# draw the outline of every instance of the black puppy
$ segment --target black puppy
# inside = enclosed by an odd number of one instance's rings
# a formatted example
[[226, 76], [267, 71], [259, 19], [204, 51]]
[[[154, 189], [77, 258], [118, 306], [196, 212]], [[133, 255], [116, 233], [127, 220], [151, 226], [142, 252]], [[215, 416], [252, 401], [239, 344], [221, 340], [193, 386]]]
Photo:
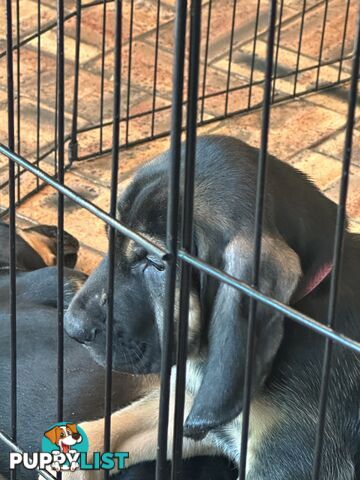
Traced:
[[[31, 229], [17, 230], [16, 242], [17, 294], [17, 443], [27, 452], [40, 450], [42, 435], [56, 421], [57, 403], [57, 271], [55, 267], [46, 267], [46, 262], [56, 263], [56, 227], [40, 226]], [[64, 356], [65, 360], [64, 401], [64, 419], [75, 422], [90, 417], [95, 418], [103, 413], [104, 372], [89, 357], [84, 348], [72, 341], [65, 335]], [[10, 393], [11, 389], [10, 358], [9, 283], [9, 227], [5, 224], [0, 224], [0, 332], [0, 430], [10, 434]], [[80, 272], [65, 268], [64, 283], [64, 301], [66, 309], [74, 294], [86, 280], [86, 275]], [[75, 266], [79, 245], [76, 239], [65, 232], [64, 250], [65, 264]], [[2, 444], [0, 450], [0, 472], [9, 478], [9, 449]], [[23, 478], [37, 478], [37, 474], [22, 469], [19, 475]], [[121, 379], [118, 374], [115, 378], [115, 388], [122, 389]], [[92, 379], [89, 383], [89, 372]]]
[[[55, 265], [57, 244], [56, 239], [57, 228], [54, 226], [42, 225], [20, 229], [16, 228], [16, 266], [18, 271], [29, 271], [48, 266]], [[9, 258], [10, 254], [9, 245], [9, 227], [7, 224], [0, 222], [0, 243], [1, 247], [0, 254], [0, 274], [9, 270]], [[64, 265], [69, 268], [74, 268], [77, 258], [77, 254], [79, 247], [79, 241], [66, 231], [64, 233]]]
[[[40, 226], [31, 230], [31, 244], [27, 243], [28, 235], [19, 230], [16, 238], [17, 256], [17, 424], [17, 444], [27, 452], [38, 451], [45, 431], [56, 421], [57, 400], [57, 270], [53, 267], [45, 267], [45, 259], [50, 259], [49, 252], [53, 252], [56, 261], [56, 227]], [[104, 370], [95, 363], [82, 346], [65, 335], [64, 356], [64, 419], [71, 423], [102, 416], [104, 409]], [[10, 393], [11, 389], [10, 356], [9, 283], [8, 226], [0, 223], [0, 260], [2, 268], [0, 274], [0, 430], [10, 434]], [[231, 480], [235, 477], [227, 460], [204, 459], [187, 462], [188, 480]], [[115, 410], [128, 403], [137, 384], [137, 380], [116, 373], [113, 377], [113, 406]], [[65, 267], [64, 290], [66, 308], [75, 293], [85, 281], [86, 275]], [[79, 245], [76, 239], [65, 232], [65, 264], [75, 266]], [[141, 480], [153, 478], [153, 465], [143, 465], [129, 470], [122, 478], [136, 478], [141, 467]], [[2, 475], [9, 479], [9, 449], [0, 442], [0, 479]], [[36, 473], [22, 469], [18, 471], [18, 479], [37, 479]], [[34, 245], [38, 247], [42, 255], [38, 255]]]
[[[324, 339], [310, 330], [282, 317], [264, 304], [257, 305], [256, 343], [247, 466], [247, 480], [310, 480], [317, 421]], [[184, 451], [185, 456], [214, 451], [239, 462], [241, 417], [249, 302], [244, 294], [201, 273], [194, 272], [190, 300]], [[331, 264], [336, 217], [336, 205], [319, 192], [302, 173], [270, 156], [266, 191], [262, 246], [260, 291], [296, 308], [324, 324], [327, 319]], [[251, 283], [258, 151], [238, 140], [228, 137], [211, 136], [199, 138], [197, 143], [194, 209], [194, 245], [200, 258], [242, 280]], [[160, 363], [166, 264], [119, 233], [116, 245], [116, 264], [113, 363], [114, 370], [143, 373], [158, 371]], [[360, 476], [360, 357], [349, 350], [334, 346], [321, 476], [322, 480], [354, 479]], [[164, 246], [166, 233], [166, 214], [169, 153], [165, 153], [139, 170], [119, 200], [119, 219], [157, 244]], [[108, 262], [106, 258], [73, 299], [66, 317], [66, 329], [71, 336], [86, 344], [96, 360], [103, 364], [105, 357], [106, 292], [104, 288]], [[155, 391], [147, 397], [112, 416], [112, 442], [129, 452], [133, 463], [156, 458], [156, 431], [159, 391]], [[360, 236], [346, 232], [336, 316], [336, 330], [360, 341], [360, 307], [359, 284]], [[103, 428], [103, 420], [84, 423], [95, 448], [101, 448], [99, 437]], [[170, 405], [172, 419], [174, 398], [172, 389]], [[144, 449], [142, 438], [147, 442]]]

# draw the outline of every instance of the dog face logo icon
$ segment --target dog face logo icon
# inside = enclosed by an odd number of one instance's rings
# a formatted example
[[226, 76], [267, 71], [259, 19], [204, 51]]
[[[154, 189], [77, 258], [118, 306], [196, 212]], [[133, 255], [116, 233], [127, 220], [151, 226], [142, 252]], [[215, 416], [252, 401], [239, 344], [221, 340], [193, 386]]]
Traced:
[[81, 426], [71, 422], [60, 422], [53, 425], [43, 434], [41, 444], [41, 452], [10, 452], [9, 457], [9, 464], [10, 470], [15, 470], [20, 464], [27, 470], [36, 470], [45, 471], [56, 477], [56, 472], [83, 470], [98, 471], [102, 470], [115, 471], [125, 470], [126, 466], [125, 462], [129, 457], [129, 452], [105, 452], [93, 451], [88, 459], [89, 445], [89, 441], [85, 431]]
[[72, 446], [82, 441], [82, 435], [78, 432], [76, 424], [69, 423], [61, 427], [57, 425], [43, 434], [54, 444], [58, 445], [60, 452], [67, 453], [70, 451]]
[[88, 448], [88, 443], [85, 432], [74, 423], [61, 422], [55, 425], [44, 433], [42, 444], [43, 450], [54, 455], [54, 461], [50, 467], [57, 472], [67, 470], [74, 471], [79, 468], [79, 464], [78, 460], [80, 452], [87, 452]]

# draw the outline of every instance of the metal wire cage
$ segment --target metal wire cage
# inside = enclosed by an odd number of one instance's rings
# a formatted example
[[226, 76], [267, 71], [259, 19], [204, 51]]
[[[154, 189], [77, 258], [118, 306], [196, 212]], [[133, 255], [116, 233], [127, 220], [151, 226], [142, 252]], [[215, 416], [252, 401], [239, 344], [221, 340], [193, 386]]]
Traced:
[[[71, 0], [64, 5], [65, 70], [64, 141], [66, 146], [65, 169], [70, 167], [71, 163], [112, 152], [111, 131], [115, 113], [113, 107], [113, 80], [115, 56], [115, 0]], [[210, 0], [202, 5], [202, 14], [198, 96], [197, 125], [203, 125], [262, 107], [265, 64], [268, 2], [254, 1], [247, 6], [236, 0]], [[329, 0], [288, 2], [281, 0], [277, 2], [275, 24], [271, 100], [273, 104], [349, 81], [353, 42], [352, 18], [356, 13], [356, 1], [347, 0], [343, 6], [334, 8]], [[153, 0], [151, 13], [147, 12], [146, 3], [127, 0], [123, 5], [126, 20], [122, 25], [119, 51], [121, 56], [121, 84], [120, 147], [126, 147], [168, 135], [172, 103], [170, 78], [174, 47], [172, 14], [166, 1]], [[54, 79], [57, 23], [55, 5], [38, 0], [36, 10], [30, 14], [29, 8], [18, 0], [13, 5], [13, 29], [12, 48], [14, 64], [14, 80], [15, 150], [36, 165], [40, 166], [55, 178], [58, 166], [58, 150], [56, 136], [58, 116], [58, 82]], [[38, 190], [44, 183], [38, 179], [31, 181], [22, 168], [16, 168], [16, 203]], [[7, 192], [8, 181], [3, 164], [0, 164], [0, 192]], [[337, 35], [334, 39], [327, 25], [335, 16], [339, 16]], [[5, 70], [7, 48], [5, 38], [0, 45], [0, 62]], [[189, 56], [185, 54], [185, 73], [184, 110], [187, 104], [187, 77]], [[217, 33], [222, 23], [228, 25], [226, 33]], [[185, 40], [185, 53], [189, 52], [187, 36]], [[312, 46], [311, 52], [307, 46], [310, 38]], [[1, 108], [7, 109], [4, 101]]]
[[[360, 343], [338, 333], [333, 328], [345, 225], [346, 205], [360, 61], [360, 17], [358, 18], [355, 39], [349, 39], [348, 28], [352, 0], [344, 2], [344, 26], [336, 55], [328, 60], [323, 58], [329, 0], [320, 1], [324, 8], [317, 61], [301, 67], [300, 58], [307, 16], [316, 3], [304, 1], [299, 9], [299, 28], [295, 40], [298, 46], [293, 67], [283, 72], [277, 66], [282, 33], [286, 25], [284, 0], [269, 0], [264, 13], [259, 0], [253, 28], [255, 35], [249, 58], [248, 76], [240, 76], [237, 86], [232, 84], [231, 73], [236, 47], [242, 41], [236, 38], [237, 11], [241, 2], [233, 1], [229, 10], [229, 42], [225, 88], [211, 85], [208, 73], [210, 58], [213, 13], [217, 2], [212, 0], [203, 6], [201, 0], [177, 0], [176, 7], [172, 86], [165, 104], [159, 93], [161, 89], [159, 47], [162, 37], [161, 17], [162, 3], [158, 0], [153, 35], [153, 75], [149, 81], [151, 100], [143, 111], [132, 113], [134, 50], [133, 36], [136, 25], [136, 0], [126, 3], [130, 10], [129, 34], [124, 34], [122, 10], [126, 4], [120, 0], [83, 3], [77, 0], [75, 10], [65, 8], [64, 0], [57, 0], [56, 19], [45, 26], [41, 25], [41, 1], [38, 2], [38, 26], [36, 34], [20, 37], [21, 18], [17, 2], [17, 13], [14, 20], [12, 0], [6, 0], [6, 48], [0, 55], [7, 61], [7, 140], [0, 144], [0, 152], [8, 161], [7, 179], [0, 187], [8, 190], [9, 205], [3, 213], [9, 214], [10, 240], [11, 398], [11, 432], [0, 432], [0, 440], [18, 452], [21, 447], [16, 444], [17, 419], [16, 344], [16, 254], [15, 247], [16, 205], [43, 185], [51, 185], [58, 193], [58, 421], [63, 418], [63, 303], [63, 268], [64, 197], [69, 198], [109, 225], [109, 247], [108, 297], [104, 451], [110, 450], [111, 382], [114, 289], [114, 252], [116, 231], [128, 236], [167, 262], [165, 317], [162, 353], [160, 414], [156, 479], [164, 479], [168, 433], [170, 373], [174, 322], [175, 281], [178, 264], [182, 265], [180, 311], [177, 356], [177, 373], [172, 478], [181, 478], [181, 468], [187, 329], [191, 269], [197, 269], [237, 289], [250, 298], [250, 305], [239, 473], [241, 480], [245, 479], [247, 443], [248, 438], [256, 304], [261, 302], [323, 336], [326, 342], [323, 364], [318, 426], [314, 456], [313, 479], [319, 478], [332, 347], [335, 342], [360, 354]], [[330, 298], [328, 310], [328, 324], [324, 325], [258, 291], [270, 114], [271, 104], [350, 80], [350, 89], [340, 192], [334, 248]], [[262, 122], [257, 189], [252, 284], [247, 285], [197, 258], [192, 249], [193, 194], [197, 126], [262, 107]], [[164, 251], [116, 219], [116, 205], [120, 148], [171, 134], [171, 162], [169, 166], [169, 187], [167, 219], [167, 245]], [[98, 100], [98, 118], [83, 126], [79, 124], [82, 101], [79, 84], [81, 77], [81, 18], [93, 8], [101, 8], [101, 53], [95, 67], [101, 71], [99, 90], [93, 94]], [[80, 196], [64, 184], [64, 172], [74, 162], [105, 153], [112, 151], [110, 211], [106, 212]], [[42, 36], [54, 29], [57, 36], [54, 137], [51, 141], [41, 142], [42, 60]], [[22, 151], [21, 86], [20, 74], [22, 48], [36, 41], [35, 100], [36, 135], [33, 151]], [[67, 107], [65, 92], [67, 77], [65, 34], [66, 22], [74, 18], [75, 51], [72, 76], [71, 118], [66, 130]], [[186, 152], [182, 231], [178, 225], [180, 186], [180, 146], [183, 129], [186, 134]], [[266, 48], [266, 59], [262, 79], [255, 79], [256, 49], [260, 41]], [[35, 189], [23, 192], [21, 178], [28, 171], [36, 177]], [[82, 135], [94, 130], [98, 136], [87, 151], [81, 152]], [[107, 33], [107, 12], [111, 4], [115, 11], [113, 35]], [[208, 114], [208, 107], [214, 97], [223, 97], [223, 108]], [[132, 137], [138, 118], [148, 126], [148, 133]], [[299, 76], [310, 71], [314, 76], [312, 81], [300, 85]], [[104, 144], [104, 128], [112, 128], [111, 146]], [[285, 79], [288, 93], [279, 95], [276, 86]], [[168, 120], [159, 122], [164, 112], [171, 112], [171, 129], [167, 128]], [[112, 104], [109, 109], [106, 98], [111, 82]], [[50, 155], [53, 172], [43, 168]], [[200, 45], [202, 27], [206, 33], [204, 46]], [[125, 61], [127, 66], [125, 83], [122, 68]], [[48, 473], [40, 472], [46, 478], [52, 478]], [[14, 52], [17, 60], [14, 72]], [[68, 141], [68, 155], [66, 159], [66, 145]]]

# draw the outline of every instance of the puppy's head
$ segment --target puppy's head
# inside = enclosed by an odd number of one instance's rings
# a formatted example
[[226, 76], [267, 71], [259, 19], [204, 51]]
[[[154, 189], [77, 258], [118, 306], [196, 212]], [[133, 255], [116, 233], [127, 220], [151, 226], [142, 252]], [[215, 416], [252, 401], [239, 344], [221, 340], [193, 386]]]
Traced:
[[[257, 151], [233, 139], [222, 137], [204, 137], [198, 139], [196, 165], [194, 207], [194, 246], [199, 258], [247, 283], [252, 282], [253, 247], [257, 165]], [[231, 420], [241, 411], [249, 305], [249, 298], [228, 285], [220, 284], [215, 279], [193, 270], [190, 297], [188, 355], [196, 357], [201, 350], [202, 381], [185, 426], [185, 434], [194, 437], [204, 436], [208, 430]], [[163, 334], [166, 281], [166, 264], [123, 235], [117, 234], [116, 240], [114, 320], [113, 339], [113, 368], [124, 372], [139, 373], [158, 372], [160, 368], [161, 342]], [[302, 223], [294, 221], [291, 209], [276, 204], [276, 195], [269, 191], [266, 196], [259, 287], [262, 292], [285, 303], [290, 301], [301, 275], [301, 262], [294, 246], [299, 239], [299, 249], [307, 248], [296, 228], [303, 228]], [[166, 245], [166, 228], [169, 154], [164, 154], [140, 170], [120, 198], [118, 216], [121, 222], [162, 247]], [[65, 319], [65, 328], [70, 336], [85, 344], [99, 363], [105, 364], [108, 259], [106, 257], [72, 301]], [[253, 390], [257, 389], [265, 379], [281, 341], [283, 329], [282, 317], [266, 305], [258, 303], [256, 310], [255, 345], [255, 363], [253, 375]], [[179, 315], [179, 293], [180, 275], [178, 271], [176, 282], [175, 317], [176, 323]], [[290, 222], [293, 226], [291, 245], [285, 234]], [[296, 181], [298, 173], [287, 171], [288, 182]], [[275, 220], [276, 216], [282, 219], [283, 231], [279, 232]]]
[[63, 426], [56, 426], [49, 430], [44, 433], [45, 437], [49, 439], [53, 443], [59, 446], [63, 450], [67, 453], [71, 446], [82, 441], [82, 437], [78, 431], [76, 424], [67, 424]]

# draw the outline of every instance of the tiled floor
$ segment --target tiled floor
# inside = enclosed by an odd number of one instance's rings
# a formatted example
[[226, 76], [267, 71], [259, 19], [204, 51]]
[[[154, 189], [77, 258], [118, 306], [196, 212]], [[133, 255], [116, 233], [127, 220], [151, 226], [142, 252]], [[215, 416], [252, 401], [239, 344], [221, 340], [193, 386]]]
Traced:
[[[325, 92], [312, 94], [290, 102], [278, 104], [272, 109], [269, 151], [303, 171], [331, 198], [336, 200], [338, 195], [347, 106], [348, 84]], [[136, 114], [152, 107], [153, 65], [157, 4], [156, 0], [134, 0], [130, 114]], [[79, 107], [79, 127], [98, 122], [101, 55], [102, 5], [83, 10]], [[228, 47], [233, 0], [214, 0], [211, 23], [212, 33], [209, 48], [206, 93], [218, 91], [226, 86], [228, 67]], [[35, 40], [26, 45], [20, 52], [21, 78], [21, 154], [34, 160], [36, 141], [36, 78], [37, 44]], [[70, 202], [66, 202], [66, 229], [80, 239], [82, 245], [79, 267], [88, 272], [92, 270], [106, 249], [107, 243], [102, 222]], [[110, 155], [77, 163], [66, 175], [66, 184], [105, 210], [109, 207]], [[54, 31], [42, 36], [41, 75], [41, 147], [53, 143], [54, 133], [55, 65], [56, 39]], [[236, 17], [230, 87], [248, 83], [254, 33], [253, 26], [257, 0], [241, 2], [242, 10]], [[169, 106], [171, 97], [171, 71], [173, 46], [174, 0], [161, 1], [157, 91], [157, 106]], [[283, 24], [278, 59], [278, 72], [287, 72], [295, 67], [302, 0], [284, 0]], [[260, 139], [261, 110], [199, 128], [199, 133], [218, 133], [232, 135], [258, 147]], [[47, 187], [17, 208], [19, 223], [56, 223], [56, 193]], [[306, 18], [300, 67], [312, 65], [318, 56], [324, 1], [308, 1], [309, 11]], [[135, 169], [168, 147], [168, 137], [121, 151], [119, 179], [126, 181]], [[344, 0], [330, 0], [323, 54], [324, 61], [339, 54], [344, 25], [345, 5]], [[360, 230], [360, 125], [357, 121], [354, 137], [354, 148], [348, 210], [354, 229]], [[112, 78], [114, 22], [114, 4], [107, 3], [104, 116], [111, 119], [113, 85]], [[75, 17], [66, 22], [66, 127], [69, 132], [72, 108], [73, 70]], [[128, 69], [130, 1], [123, 1], [123, 59], [122, 112], [127, 108]], [[263, 78], [265, 50], [267, 9], [268, 1], [261, 2], [254, 80]], [[20, 0], [21, 36], [29, 35], [36, 27], [37, 1]], [[0, 141], [6, 142], [6, 58], [0, 56]], [[132, 121], [128, 133], [130, 141], [150, 134], [150, 115]], [[99, 134], [97, 130], [79, 136], [80, 155], [98, 151]], [[204, 109], [207, 118], [223, 113], [225, 95], [205, 100]], [[55, 0], [42, 0], [41, 5], [42, 26], [56, 19]], [[245, 89], [229, 95], [229, 112], [247, 104], [249, 91]], [[298, 76], [298, 91], [314, 86], [316, 71], [308, 71]], [[276, 81], [275, 94], [280, 96], [293, 90], [293, 77]], [[169, 110], [156, 114], [155, 134], [169, 127]], [[321, 68], [321, 81], [332, 81], [338, 78], [337, 65]], [[347, 37], [352, 38], [357, 1], [351, 0]], [[23, 189], [31, 189], [35, 184], [34, 178], [27, 172], [22, 179]], [[262, 100], [262, 87], [253, 87], [251, 100], [254, 104]], [[104, 148], [111, 147], [111, 125], [103, 130]], [[0, 159], [0, 182], [6, 181], [7, 171], [5, 159]], [[0, 51], [4, 50], [5, 22], [0, 21]], [[51, 156], [41, 165], [44, 170], [53, 174], [53, 160]], [[0, 191], [0, 206], [6, 206], [6, 188]], [[67, 13], [74, 10], [74, 0], [66, 2]], [[0, 19], [4, 10], [4, 0], [0, 0]], [[351, 42], [346, 42], [345, 51], [351, 53]], [[121, 138], [125, 139], [126, 131], [121, 128]], [[345, 62], [345, 73], [349, 71], [349, 64]], [[204, 13], [209, 3], [204, 1]], [[204, 20], [203, 37], [206, 33]]]

